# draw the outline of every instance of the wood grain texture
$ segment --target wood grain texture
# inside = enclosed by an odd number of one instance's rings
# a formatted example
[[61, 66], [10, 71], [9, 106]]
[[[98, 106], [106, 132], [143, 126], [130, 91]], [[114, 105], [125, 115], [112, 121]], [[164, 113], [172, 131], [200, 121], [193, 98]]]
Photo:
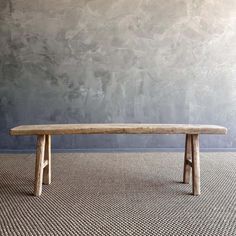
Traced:
[[191, 136], [192, 146], [192, 179], [193, 195], [196, 195], [194, 196], [200, 195], [200, 165], [199, 140], [199, 135], [195, 134]]
[[37, 138], [36, 156], [35, 171], [35, 177], [34, 194], [36, 196], [40, 196], [42, 192], [42, 188], [43, 172], [44, 159], [45, 147], [45, 135], [39, 135]]
[[190, 166], [191, 168], [192, 166], [192, 161], [188, 160], [186, 160], [186, 164]]
[[44, 168], [48, 165], [48, 161], [46, 159], [43, 163], [43, 168]]
[[212, 125], [202, 125], [180, 124], [139, 124], [134, 123], [130, 124], [60, 124], [38, 125], [24, 125], [13, 128], [9, 131], [11, 135], [52, 135], [75, 134], [226, 134], [227, 130], [225, 127]]
[[185, 147], [184, 164], [183, 181], [184, 183], [189, 184], [190, 180], [191, 166], [189, 162], [190, 162], [192, 155], [192, 151], [191, 146], [192, 148], [191, 141], [191, 135], [187, 134], [186, 137], [185, 143]]
[[43, 174], [43, 184], [49, 185], [51, 182], [51, 137], [50, 135], [46, 135], [45, 150], [45, 155], [44, 159], [47, 164], [44, 169]]

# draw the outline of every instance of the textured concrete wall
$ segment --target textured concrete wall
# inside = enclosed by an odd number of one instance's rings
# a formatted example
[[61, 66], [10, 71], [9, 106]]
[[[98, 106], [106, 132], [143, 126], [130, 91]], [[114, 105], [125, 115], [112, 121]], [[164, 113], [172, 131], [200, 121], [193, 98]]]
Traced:
[[[236, 0], [85, 0], [0, 0], [0, 149], [23, 148], [33, 148], [34, 138], [12, 137], [8, 136], [8, 128], [22, 124], [47, 123], [132, 122], [175, 123], [208, 123], [224, 125], [229, 128], [229, 135], [225, 137], [207, 137], [202, 139], [202, 147], [223, 147], [236, 148]], [[182, 136], [134, 136], [113, 135], [109, 136], [68, 136], [54, 138], [54, 148], [86, 148], [163, 147], [181, 147], [183, 143]]]

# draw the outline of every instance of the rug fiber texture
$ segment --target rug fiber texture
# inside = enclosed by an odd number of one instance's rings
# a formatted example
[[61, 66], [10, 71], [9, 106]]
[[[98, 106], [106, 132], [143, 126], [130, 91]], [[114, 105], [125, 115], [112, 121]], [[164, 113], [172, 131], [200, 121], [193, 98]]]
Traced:
[[0, 154], [0, 236], [31, 235], [54, 235], [58, 236], [73, 235], [87, 235], [91, 236], [114, 235], [128, 236], [133, 235], [198, 235], [211, 236], [219, 235], [232, 236], [236, 235], [236, 153], [201, 153], [201, 195], [196, 197], [192, 196], [192, 184], [182, 184], [183, 164], [183, 153], [177, 153], [143, 152], [141, 153], [57, 153], [52, 155], [52, 185], [43, 185], [43, 191], [41, 197], [33, 197], [34, 169], [35, 158], [34, 154]]

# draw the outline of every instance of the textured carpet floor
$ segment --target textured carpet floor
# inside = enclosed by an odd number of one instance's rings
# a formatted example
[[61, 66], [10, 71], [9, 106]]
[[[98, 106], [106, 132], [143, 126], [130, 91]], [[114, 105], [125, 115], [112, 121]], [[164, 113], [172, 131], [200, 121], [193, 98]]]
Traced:
[[0, 235], [102, 235], [213, 235], [236, 235], [236, 153], [201, 153], [201, 173], [202, 195], [198, 197], [191, 196], [191, 185], [182, 184], [183, 154], [179, 153], [75, 153], [71, 154], [53, 154], [53, 177], [51, 186], [43, 186], [43, 195], [39, 198], [32, 196], [34, 172], [34, 155], [0, 154]]

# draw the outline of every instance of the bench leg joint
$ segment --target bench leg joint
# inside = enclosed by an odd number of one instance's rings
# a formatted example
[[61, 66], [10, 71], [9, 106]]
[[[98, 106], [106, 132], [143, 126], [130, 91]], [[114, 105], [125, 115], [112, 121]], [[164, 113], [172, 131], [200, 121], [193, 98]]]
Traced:
[[50, 184], [51, 182], [51, 136], [49, 135], [38, 135], [37, 138], [36, 153], [35, 172], [34, 196], [40, 196], [42, 192], [42, 184]]
[[190, 134], [186, 134], [185, 146], [184, 163], [183, 180], [183, 181], [185, 184], [189, 184], [190, 180], [191, 169], [192, 165], [191, 161], [192, 153], [191, 134], [190, 136]]
[[47, 164], [45, 167], [43, 175], [43, 184], [48, 185], [51, 183], [51, 136], [49, 135], [46, 136], [45, 149], [45, 161]]
[[199, 143], [199, 136], [198, 134], [194, 134], [191, 139], [192, 147], [192, 179], [193, 195], [196, 195], [194, 196], [200, 195], [200, 160]]
[[45, 135], [38, 135], [37, 139], [36, 154], [35, 172], [35, 177], [34, 194], [36, 196], [40, 196], [42, 192], [42, 188], [43, 172], [44, 162], [45, 144]]

